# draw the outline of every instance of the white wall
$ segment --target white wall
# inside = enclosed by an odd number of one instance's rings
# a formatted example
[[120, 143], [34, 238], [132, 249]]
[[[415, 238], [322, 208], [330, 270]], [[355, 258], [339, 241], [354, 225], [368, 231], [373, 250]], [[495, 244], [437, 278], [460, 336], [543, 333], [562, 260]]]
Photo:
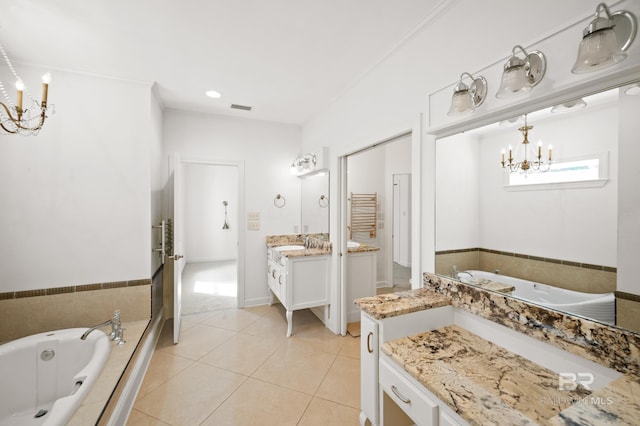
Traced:
[[[244, 200], [247, 212], [260, 212], [261, 226], [259, 231], [246, 231], [245, 252], [245, 301], [238, 301], [247, 305], [262, 304], [268, 301], [266, 278], [266, 235], [291, 234], [300, 223], [300, 180], [290, 174], [290, 165], [300, 151], [300, 130], [297, 126], [171, 110], [165, 110], [163, 131], [165, 164], [172, 152], [180, 152], [182, 160], [227, 161], [244, 163], [245, 177], [245, 191]], [[275, 208], [274, 199], [278, 193], [286, 198], [286, 207]], [[246, 227], [246, 218], [241, 218], [241, 226]]]
[[640, 133], [640, 114], [640, 96], [630, 96], [620, 94], [620, 101], [619, 166], [618, 222], [618, 271], [617, 290], [640, 295], [640, 281], [638, 277], [638, 265], [640, 246], [640, 191], [638, 187], [640, 180], [640, 168], [637, 163], [640, 158], [640, 145], [637, 140]]
[[[0, 146], [0, 197], [3, 206], [0, 212], [0, 234], [4, 237], [0, 248], [0, 292], [36, 289], [147, 278], [151, 276], [151, 148], [155, 137], [152, 122], [157, 123], [158, 111], [153, 109], [149, 85], [112, 80], [55, 71], [49, 93], [49, 103], [56, 105], [56, 114], [49, 118], [37, 137], [3, 136]], [[40, 77], [43, 71], [20, 66], [21, 76], [36, 97], [40, 96]], [[2, 81], [13, 81], [3, 74]]]
[[[183, 210], [185, 217], [185, 226], [184, 233], [185, 251], [184, 255], [187, 262], [230, 260], [237, 259], [238, 227], [244, 225], [238, 222], [238, 167], [232, 166], [187, 163], [183, 165], [185, 188]], [[229, 229], [222, 229], [225, 222], [225, 207], [222, 201], [228, 201], [227, 210]]]
[[436, 198], [435, 202], [436, 218], [436, 240], [435, 247], [436, 251], [481, 247], [480, 237], [479, 192], [479, 151], [480, 145], [477, 138], [467, 133], [463, 133], [439, 141], [436, 145]]
[[[163, 187], [164, 183], [162, 177], [164, 164], [162, 160], [162, 134], [163, 106], [157, 94], [155, 85], [151, 92], [151, 124], [150, 129], [151, 143], [150, 156], [151, 178], [151, 225], [159, 225], [163, 218], [162, 212], [162, 201]], [[162, 264], [162, 258], [155, 252], [151, 252], [151, 276]], [[151, 239], [152, 248], [159, 248], [161, 245], [161, 230], [152, 230]]]

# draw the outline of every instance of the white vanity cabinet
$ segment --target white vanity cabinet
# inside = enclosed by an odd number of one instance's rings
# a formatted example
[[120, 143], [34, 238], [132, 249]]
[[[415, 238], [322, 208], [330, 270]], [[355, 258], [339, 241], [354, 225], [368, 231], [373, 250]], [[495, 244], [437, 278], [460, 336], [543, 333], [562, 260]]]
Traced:
[[267, 281], [271, 296], [270, 304], [273, 304], [273, 295], [277, 298], [286, 309], [287, 327], [287, 338], [292, 335], [292, 321], [293, 311], [303, 309], [329, 305], [330, 301], [329, 280], [330, 256], [324, 255], [288, 257], [282, 256], [276, 260], [276, 257], [269, 253], [268, 260], [268, 274]]
[[420, 384], [386, 355], [379, 350], [384, 342], [443, 327], [453, 323], [454, 313], [452, 306], [445, 306], [382, 319], [375, 319], [363, 312], [361, 314], [361, 402], [360, 425], [365, 426], [367, 419], [372, 426], [433, 425], [464, 425], [468, 423]]
[[377, 274], [377, 251], [367, 251], [365, 252], [348, 252], [347, 257], [347, 323], [359, 321], [360, 315], [360, 310], [353, 302], [355, 299], [374, 296], [376, 295]]

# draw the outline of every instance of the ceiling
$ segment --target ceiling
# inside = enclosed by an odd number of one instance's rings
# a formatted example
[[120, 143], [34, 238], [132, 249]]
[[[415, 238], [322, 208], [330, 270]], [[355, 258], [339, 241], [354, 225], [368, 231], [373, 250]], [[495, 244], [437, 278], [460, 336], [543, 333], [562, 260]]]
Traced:
[[[206, 0], [134, 0], [0, 0], [0, 40], [11, 59], [51, 69], [55, 85], [55, 70], [64, 70], [122, 79], [156, 83], [159, 95], [167, 108], [222, 114], [301, 125], [334, 101], [435, 15], [449, 0]], [[206, 98], [205, 90], [218, 90], [223, 96], [219, 99]], [[230, 104], [252, 106], [252, 111], [230, 110]]]

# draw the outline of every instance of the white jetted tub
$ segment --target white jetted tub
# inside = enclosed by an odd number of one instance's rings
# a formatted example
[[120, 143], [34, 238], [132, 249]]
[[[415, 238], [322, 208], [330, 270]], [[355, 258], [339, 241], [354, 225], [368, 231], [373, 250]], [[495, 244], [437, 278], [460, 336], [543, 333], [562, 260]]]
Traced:
[[586, 317], [610, 324], [615, 324], [615, 297], [613, 293], [593, 294], [573, 291], [531, 281], [483, 271], [471, 270], [458, 273], [459, 279], [463, 282], [473, 284], [474, 279], [494, 281], [514, 286], [515, 290], [511, 294], [512, 296], [557, 310]]
[[80, 339], [82, 335], [88, 328], [75, 328], [42, 333], [22, 338], [0, 345], [0, 425], [65, 425], [80, 405], [99, 375], [107, 360], [111, 349], [110, 339], [101, 330], [93, 330], [84, 341]]

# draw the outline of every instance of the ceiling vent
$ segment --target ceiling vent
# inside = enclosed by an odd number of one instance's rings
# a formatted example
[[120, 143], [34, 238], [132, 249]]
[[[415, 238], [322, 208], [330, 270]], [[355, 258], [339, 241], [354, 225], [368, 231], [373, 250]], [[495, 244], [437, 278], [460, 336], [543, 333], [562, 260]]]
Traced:
[[252, 109], [252, 107], [250, 106], [241, 105], [237, 104], [231, 104], [230, 108], [235, 109], [243, 110], [247, 111], [251, 111]]

